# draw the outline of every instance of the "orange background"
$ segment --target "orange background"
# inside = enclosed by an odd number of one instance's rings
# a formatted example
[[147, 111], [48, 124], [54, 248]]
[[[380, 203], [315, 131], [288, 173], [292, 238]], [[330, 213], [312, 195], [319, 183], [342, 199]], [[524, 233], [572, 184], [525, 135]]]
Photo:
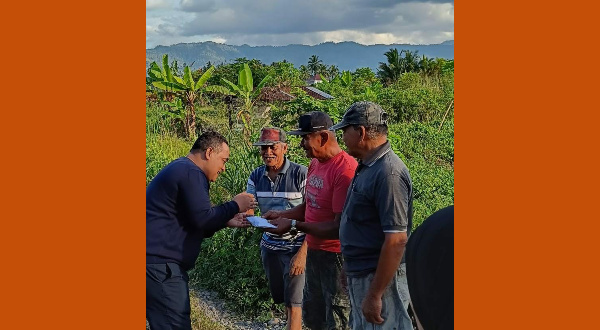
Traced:
[[598, 128], [598, 68], [595, 51], [590, 49], [597, 41], [598, 9], [581, 2], [504, 1], [500, 2], [458, 1], [455, 9], [455, 104], [456, 108], [455, 123], [455, 329], [600, 329], [597, 315], [600, 276], [598, 270], [598, 231], [600, 219], [596, 210], [599, 194], [597, 155], [599, 149]]
[[2, 77], [1, 136], [2, 146], [1, 251], [2, 255], [0, 329], [144, 329], [145, 320], [145, 194], [145, 92], [144, 88], [145, 4], [141, 1], [108, 1], [96, 2], [63, 1], [57, 2], [8, 2], [3, 4], [1, 65]]
[[[143, 329], [145, 313], [144, 263], [145, 237], [145, 106], [144, 93], [145, 5], [139, 1], [104, 1], [100, 3], [65, 1], [59, 3], [3, 3], [1, 62], [2, 73], [2, 160], [1, 237], [2, 329]], [[598, 329], [596, 315], [598, 293], [598, 216], [594, 208], [598, 203], [598, 104], [593, 99], [598, 92], [596, 54], [585, 45], [593, 45], [597, 37], [585, 34], [597, 30], [597, 9], [577, 3], [473, 2], [456, 5], [456, 134], [455, 316], [457, 329]]]

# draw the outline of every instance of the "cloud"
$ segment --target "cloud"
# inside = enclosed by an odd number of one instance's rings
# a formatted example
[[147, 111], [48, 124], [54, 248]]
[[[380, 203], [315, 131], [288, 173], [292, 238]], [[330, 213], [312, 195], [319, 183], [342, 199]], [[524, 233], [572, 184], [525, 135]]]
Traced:
[[172, 4], [172, 2], [167, 0], [146, 0], [146, 10], [149, 11], [171, 8]]
[[180, 5], [180, 10], [187, 12], [194, 12], [198, 13], [205, 12], [213, 12], [216, 8], [216, 0], [181, 0]]
[[319, 1], [315, 0], [293, 1], [261, 0], [248, 1], [244, 0], [181, 0], [176, 8], [162, 10], [162, 16], [155, 10], [147, 12], [147, 24], [152, 26], [152, 36], [147, 37], [147, 47], [157, 46], [160, 39], [172, 45], [177, 40], [190, 40], [194, 41], [213, 40], [237, 45], [241, 44], [258, 45], [315, 44], [327, 41], [354, 41], [365, 44], [386, 43], [435, 43], [454, 38], [454, 4], [449, 1], [424, 1], [402, 2], [387, 0], [339, 0]]

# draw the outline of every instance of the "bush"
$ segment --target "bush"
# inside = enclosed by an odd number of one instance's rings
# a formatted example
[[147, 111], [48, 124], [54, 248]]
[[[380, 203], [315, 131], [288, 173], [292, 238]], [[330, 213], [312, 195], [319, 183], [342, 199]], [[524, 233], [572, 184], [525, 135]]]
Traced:
[[441, 208], [454, 204], [454, 178], [453, 174], [454, 146], [454, 131], [453, 122], [446, 123], [441, 131], [437, 132], [437, 122], [428, 125], [417, 122], [391, 125], [389, 131], [389, 139], [393, 149], [406, 164], [410, 172], [413, 185], [414, 198], [413, 203], [413, 230], [427, 217]]

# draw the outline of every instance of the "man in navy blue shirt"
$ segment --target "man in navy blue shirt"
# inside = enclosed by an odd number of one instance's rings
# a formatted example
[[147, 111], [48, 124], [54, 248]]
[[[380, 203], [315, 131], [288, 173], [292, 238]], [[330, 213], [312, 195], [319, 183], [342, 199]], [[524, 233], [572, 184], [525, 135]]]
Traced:
[[191, 329], [190, 308], [187, 271], [193, 267], [198, 256], [203, 238], [211, 237], [216, 231], [226, 227], [248, 227], [249, 224], [241, 213], [254, 208], [258, 204], [252, 194], [242, 193], [235, 196], [233, 200], [213, 207], [209, 198], [209, 182], [214, 182], [225, 169], [225, 164], [229, 158], [229, 147], [225, 138], [217, 132], [204, 132], [195, 142], [187, 156], [175, 160], [161, 170], [147, 187], [146, 196], [146, 222], [147, 237], [146, 258], [147, 262], [146, 275], [146, 316], [152, 330], [171, 329]]

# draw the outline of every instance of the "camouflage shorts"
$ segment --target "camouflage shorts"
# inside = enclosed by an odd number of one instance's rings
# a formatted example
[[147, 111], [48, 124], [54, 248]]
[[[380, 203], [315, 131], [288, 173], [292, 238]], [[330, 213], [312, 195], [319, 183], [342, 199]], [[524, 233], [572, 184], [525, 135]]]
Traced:
[[348, 293], [346, 277], [342, 269], [343, 259], [341, 253], [337, 253], [318, 250], [308, 249], [306, 267], [306, 282], [304, 291], [303, 306], [303, 318], [305, 326], [312, 330], [349, 329], [348, 325], [350, 310], [350, 304]]

